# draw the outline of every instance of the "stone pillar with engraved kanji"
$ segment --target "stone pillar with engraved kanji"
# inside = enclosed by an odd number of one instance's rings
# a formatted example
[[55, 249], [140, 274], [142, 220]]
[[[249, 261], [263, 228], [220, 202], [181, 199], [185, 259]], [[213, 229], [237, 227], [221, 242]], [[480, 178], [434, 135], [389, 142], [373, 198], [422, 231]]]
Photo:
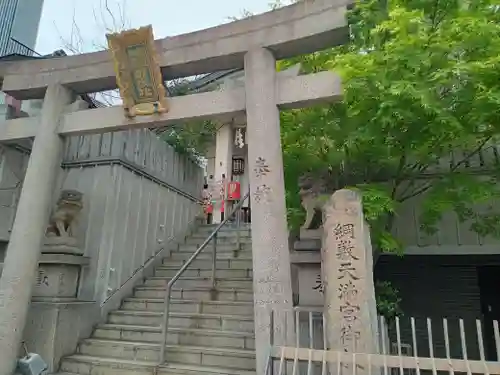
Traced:
[[[368, 225], [364, 221], [361, 198], [357, 191], [342, 189], [333, 194], [323, 208], [323, 227], [324, 231], [322, 245], [322, 272], [325, 302], [326, 332], [329, 349], [346, 353], [378, 353], [378, 329], [373, 278], [373, 269], [372, 250]], [[356, 366], [356, 374], [363, 374], [374, 373], [373, 367], [369, 372], [365, 361], [360, 361]], [[347, 374], [353, 374], [352, 363], [342, 363], [342, 373]], [[331, 363], [333, 372], [337, 372], [337, 363]]]
[[[257, 374], [263, 374], [267, 361], [271, 328], [276, 345], [284, 345], [287, 338], [287, 331], [292, 325], [286, 323], [286, 314], [292, 307], [291, 272], [286, 213], [283, 165], [280, 135], [280, 117], [277, 105], [276, 80], [276, 61], [271, 51], [261, 48], [255, 48], [245, 55], [245, 74], [246, 102], [250, 195], [252, 214], [251, 228], [252, 232], [253, 282]], [[269, 315], [272, 309], [275, 318], [272, 327]]]

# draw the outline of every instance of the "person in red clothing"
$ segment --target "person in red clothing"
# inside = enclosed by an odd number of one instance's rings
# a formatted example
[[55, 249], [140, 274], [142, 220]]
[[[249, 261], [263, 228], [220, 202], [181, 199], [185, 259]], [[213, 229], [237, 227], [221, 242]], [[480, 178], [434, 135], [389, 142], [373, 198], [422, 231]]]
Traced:
[[220, 214], [221, 212], [221, 222], [224, 221], [224, 214], [225, 206], [225, 202], [223, 199], [221, 202]]
[[210, 192], [208, 188], [208, 184], [204, 184], [204, 186], [202, 194], [203, 207], [206, 219], [207, 224], [211, 224], [212, 223], [213, 213], [213, 206], [212, 197]]

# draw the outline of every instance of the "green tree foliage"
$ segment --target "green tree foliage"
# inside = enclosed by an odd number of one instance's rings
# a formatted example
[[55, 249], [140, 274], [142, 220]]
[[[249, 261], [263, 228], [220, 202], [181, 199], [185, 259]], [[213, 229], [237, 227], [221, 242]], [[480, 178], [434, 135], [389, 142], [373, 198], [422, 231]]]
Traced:
[[[357, 3], [350, 17], [352, 40], [348, 45], [281, 62], [280, 69], [301, 62], [305, 74], [331, 69], [341, 75], [344, 88], [344, 101], [330, 106], [282, 112], [281, 120], [289, 221], [293, 228], [303, 222], [296, 181], [303, 172], [311, 172], [329, 180], [332, 188], [353, 187], [362, 190], [365, 215], [372, 228], [372, 239], [377, 250], [400, 252], [402, 246], [390, 233], [401, 203], [416, 196], [423, 198], [421, 223], [424, 230], [432, 233], [444, 212], [454, 211], [461, 221], [471, 223], [471, 229], [483, 235], [500, 236], [500, 215], [489, 205], [499, 197], [498, 166], [483, 160], [480, 173], [470, 173], [471, 169], [464, 168], [479, 156], [488, 155], [487, 148], [500, 142], [500, 17], [498, 3], [490, 0], [459, 1], [447, 0], [371, 0]], [[376, 281], [377, 311], [389, 319], [401, 314], [399, 293], [388, 281]]]
[[[486, 162], [481, 178], [464, 168], [486, 148], [498, 143], [500, 132], [500, 15], [496, 1], [410, 0], [378, 1], [360, 1], [350, 15], [352, 41], [348, 45], [281, 62], [280, 69], [300, 62], [306, 74], [330, 69], [341, 75], [344, 88], [344, 100], [331, 106], [282, 112], [282, 136], [290, 222], [292, 226], [301, 221], [296, 183], [298, 176], [307, 171], [329, 177], [335, 188], [347, 186], [359, 188], [363, 193], [365, 213], [371, 225], [377, 248], [383, 251], [398, 251], [401, 245], [389, 233], [400, 203], [419, 195], [424, 199], [422, 207], [422, 227], [431, 233], [445, 211], [455, 211], [460, 220], [471, 222], [471, 228], [481, 234], [500, 236], [500, 215], [487, 205], [499, 197], [498, 170], [494, 164]], [[482, 206], [481, 212], [473, 208]]]
[[[301, 62], [303, 74], [331, 70], [339, 74], [343, 80], [344, 100], [333, 105], [281, 112], [281, 123], [287, 204], [291, 228], [299, 226], [303, 218], [298, 194], [297, 179], [304, 173], [309, 172], [326, 179], [333, 190], [344, 187], [356, 188], [362, 192], [365, 215], [371, 226], [373, 239], [376, 250], [398, 252], [402, 249], [399, 241], [390, 234], [401, 203], [419, 195], [423, 200], [421, 221], [423, 229], [431, 233], [445, 212], [454, 211], [461, 221], [471, 223], [471, 229], [482, 235], [500, 236], [500, 215], [490, 204], [500, 197], [498, 166], [490, 160], [482, 160], [478, 168], [465, 168], [484, 155], [492, 155], [488, 148], [500, 143], [500, 8], [498, 0], [371, 0], [358, 2], [349, 16], [351, 28], [351, 41], [343, 46], [279, 62], [279, 70]], [[377, 305], [380, 312], [390, 318], [401, 313], [397, 292], [389, 283], [378, 281], [377, 286]]]
[[[217, 129], [217, 125], [212, 121], [207, 120], [203, 121], [194, 121], [187, 123], [179, 124], [170, 126], [161, 132], [161, 138], [175, 149], [178, 153], [187, 155], [195, 161], [200, 162], [206, 152], [209, 145], [214, 142]], [[169, 96], [183, 96], [188, 95], [191, 81], [186, 79], [170, 81], [167, 85]]]
[[216, 130], [216, 124], [211, 121], [199, 121], [197, 122], [192, 122], [175, 126], [169, 127], [161, 136], [164, 141], [172, 146], [178, 153], [188, 155], [195, 160], [202, 158], [208, 147], [210, 142], [214, 142]]

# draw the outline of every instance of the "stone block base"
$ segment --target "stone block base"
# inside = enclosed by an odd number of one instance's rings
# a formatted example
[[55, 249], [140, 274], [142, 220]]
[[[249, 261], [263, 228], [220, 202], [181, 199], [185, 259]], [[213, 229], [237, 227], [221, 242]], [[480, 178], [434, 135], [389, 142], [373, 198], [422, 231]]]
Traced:
[[71, 237], [55, 237], [46, 237], [43, 244], [42, 249], [42, 254], [65, 254], [83, 256], [83, 250], [79, 247], [76, 239]]
[[59, 367], [59, 363], [62, 357], [75, 353], [78, 342], [83, 338], [89, 337], [92, 331], [93, 325], [99, 318], [99, 309], [95, 302], [84, 302], [69, 298], [34, 298], [31, 304], [24, 332], [24, 337], [28, 350], [31, 352], [39, 354], [49, 367], [49, 373], [57, 371]]
[[309, 264], [295, 264], [294, 266], [296, 274], [296, 278], [297, 282], [294, 289], [297, 289], [298, 299], [298, 305], [301, 307], [314, 307], [318, 309], [322, 309], [324, 305], [324, 298], [321, 285], [321, 265], [317, 263], [315, 264]]
[[71, 298], [76, 298], [78, 290], [78, 285], [80, 277], [81, 267], [89, 264], [89, 258], [80, 256], [61, 254], [42, 254], [39, 263], [37, 278], [33, 293], [33, 297], [48, 297]]
[[294, 251], [321, 251], [321, 243], [323, 232], [323, 228], [317, 229], [301, 229], [300, 232], [299, 239], [294, 242]]
[[323, 228], [321, 227], [317, 229], [300, 229], [300, 239], [303, 240], [321, 240], [323, 235]]

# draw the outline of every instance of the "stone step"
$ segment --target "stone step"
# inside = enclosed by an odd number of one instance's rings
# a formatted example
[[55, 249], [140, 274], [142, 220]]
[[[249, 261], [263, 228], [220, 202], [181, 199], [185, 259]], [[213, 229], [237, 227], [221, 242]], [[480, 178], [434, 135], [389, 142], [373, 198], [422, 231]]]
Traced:
[[[177, 313], [171, 312], [169, 319], [169, 326], [183, 328], [196, 328], [218, 330], [232, 331], [253, 332], [254, 330], [253, 316], [233, 315], [209, 314], [187, 313]], [[113, 324], [143, 326], [149, 326], [160, 327], [163, 322], [163, 312], [123, 310], [117, 310], [112, 312], [108, 315], [107, 324]]]
[[[217, 270], [230, 269], [241, 269], [245, 270], [252, 269], [253, 265], [252, 262], [252, 258], [248, 259], [231, 259], [221, 260], [219, 258], [216, 262]], [[197, 258], [191, 263], [189, 269], [195, 269], [212, 270], [212, 262], [211, 257], [209, 258], [201, 259]], [[187, 261], [188, 257], [182, 257], [185, 259], [172, 259], [169, 257], [163, 259], [163, 264], [164, 266], [181, 268], [183, 264]]]
[[[196, 232], [192, 233], [189, 237], [194, 238], [202, 238], [206, 239], [213, 231], [216, 228], [209, 229], [199, 228]], [[216, 236], [221, 237], [227, 237], [236, 238], [238, 235], [238, 229], [234, 228], [228, 228], [224, 229], [221, 229]], [[251, 237], [251, 231], [246, 229], [240, 229], [239, 232], [240, 237]]]
[[[167, 345], [166, 356], [166, 360], [189, 364], [215, 366], [248, 370], [255, 370], [255, 352], [251, 350], [228, 348], [217, 348], [194, 346], [189, 346]], [[86, 339], [81, 342], [78, 346], [78, 354], [90, 356], [103, 356], [128, 360], [135, 360], [147, 362], [159, 362], [160, 346], [159, 344], [141, 342], [129, 342], [108, 340]]]
[[[212, 224], [203, 224], [198, 226], [196, 230], [213, 230], [219, 225], [214, 223]], [[237, 229], [236, 224], [229, 221], [226, 225], [221, 228], [222, 231], [226, 231], [233, 230]], [[250, 223], [246, 223], [240, 222], [239, 229], [242, 230], [249, 230], [251, 229], [251, 225]]]
[[157, 364], [152, 362], [136, 361], [130, 361], [122, 359], [118, 359], [77, 355], [64, 358], [61, 365], [61, 371], [67, 371], [63, 374], [59, 373], [56, 375], [71, 375], [77, 373], [81, 375], [150, 375], [154, 373], [161, 375], [256, 375], [255, 371], [250, 371], [239, 369], [232, 369], [209, 366], [203, 366], [189, 365], [169, 362], [169, 363], [155, 369]]
[[[218, 269], [216, 274], [218, 278], [244, 278], [246, 277], [251, 278], [253, 275], [252, 269]], [[192, 277], [211, 277], [212, 273], [212, 268], [210, 262], [210, 267], [206, 269], [194, 268], [193, 269], [189, 268], [185, 270], [181, 278]], [[155, 276], [160, 277], [172, 277], [176, 275], [179, 270], [181, 266], [164, 266], [156, 268], [155, 272]]]
[[61, 362], [60, 371], [67, 372], [71, 374], [88, 375], [105, 375], [151, 375], [154, 368], [157, 364], [151, 361], [126, 360], [122, 359], [108, 358], [97, 356], [89, 356], [77, 354], [64, 358]]
[[[174, 345], [189, 345], [230, 348], [247, 349], [255, 349], [255, 343], [254, 334], [249, 332], [230, 331], [171, 327], [168, 332], [167, 339], [167, 344]], [[162, 333], [161, 328], [148, 326], [137, 326], [113, 324], [104, 324], [98, 326], [94, 331], [92, 338], [98, 339], [119, 340], [137, 342], [160, 343], [162, 339]]]
[[[253, 280], [250, 278], [225, 278], [221, 279], [217, 278], [216, 281], [216, 288], [220, 288], [245, 289], [252, 289], [253, 285]], [[187, 288], [206, 287], [208, 288], [212, 286], [212, 282], [211, 278], [207, 277], [186, 277], [177, 280], [174, 285], [177, 288]], [[165, 286], [170, 279], [171, 278], [159, 277], [150, 277], [144, 281], [144, 286]]]
[[239, 369], [233, 369], [210, 366], [205, 365], [201, 366], [189, 365], [173, 363], [170, 363], [160, 368], [159, 375], [163, 375], [162, 371], [166, 371], [165, 375], [167, 374], [170, 375], [256, 375], [256, 371], [251, 371]]
[[[234, 289], [228, 289], [218, 288], [215, 290], [210, 289], [212, 288], [200, 287], [195, 288], [192, 287], [188, 288], [173, 288], [172, 291], [171, 298], [176, 299], [207, 301], [232, 301], [253, 302], [253, 293], [251, 290], [243, 289], [238, 290]], [[140, 286], [135, 288], [134, 293], [134, 297], [139, 298], [165, 298], [165, 287]]]
[[[195, 245], [200, 246], [205, 240], [209, 236], [200, 235], [195, 236], [191, 236], [186, 238], [184, 244]], [[237, 236], [217, 236], [217, 244], [237, 244]], [[247, 235], [241, 235], [240, 238], [240, 244], [251, 244], [251, 237]], [[208, 246], [212, 245], [210, 242]]]
[[[217, 243], [217, 252], [229, 252], [233, 251], [248, 252], [252, 252], [252, 247], [250, 243], [241, 243], [239, 249], [236, 243]], [[194, 253], [198, 249], [200, 245], [196, 244], [179, 244], [177, 249], [172, 252], [185, 252]], [[213, 250], [213, 244], [208, 244], [203, 251], [202, 254], [206, 252], [211, 254]]]
[[[244, 260], [252, 260], [252, 253], [249, 251], [218, 251], [216, 255], [216, 260], [237, 260], [235, 259]], [[196, 249], [191, 252], [182, 252], [178, 251], [176, 252], [172, 252], [170, 256], [164, 259], [177, 260], [182, 260], [187, 261], [192, 255], [196, 250]], [[195, 260], [212, 260], [212, 253], [209, 249], [205, 249], [205, 251], [201, 252]]]
[[[175, 312], [214, 314], [239, 315], [253, 316], [253, 302], [212, 301], [181, 300], [171, 300], [170, 311]], [[126, 298], [122, 304], [121, 310], [131, 310], [163, 312], [164, 306], [164, 300], [160, 298], [156, 299]]]

